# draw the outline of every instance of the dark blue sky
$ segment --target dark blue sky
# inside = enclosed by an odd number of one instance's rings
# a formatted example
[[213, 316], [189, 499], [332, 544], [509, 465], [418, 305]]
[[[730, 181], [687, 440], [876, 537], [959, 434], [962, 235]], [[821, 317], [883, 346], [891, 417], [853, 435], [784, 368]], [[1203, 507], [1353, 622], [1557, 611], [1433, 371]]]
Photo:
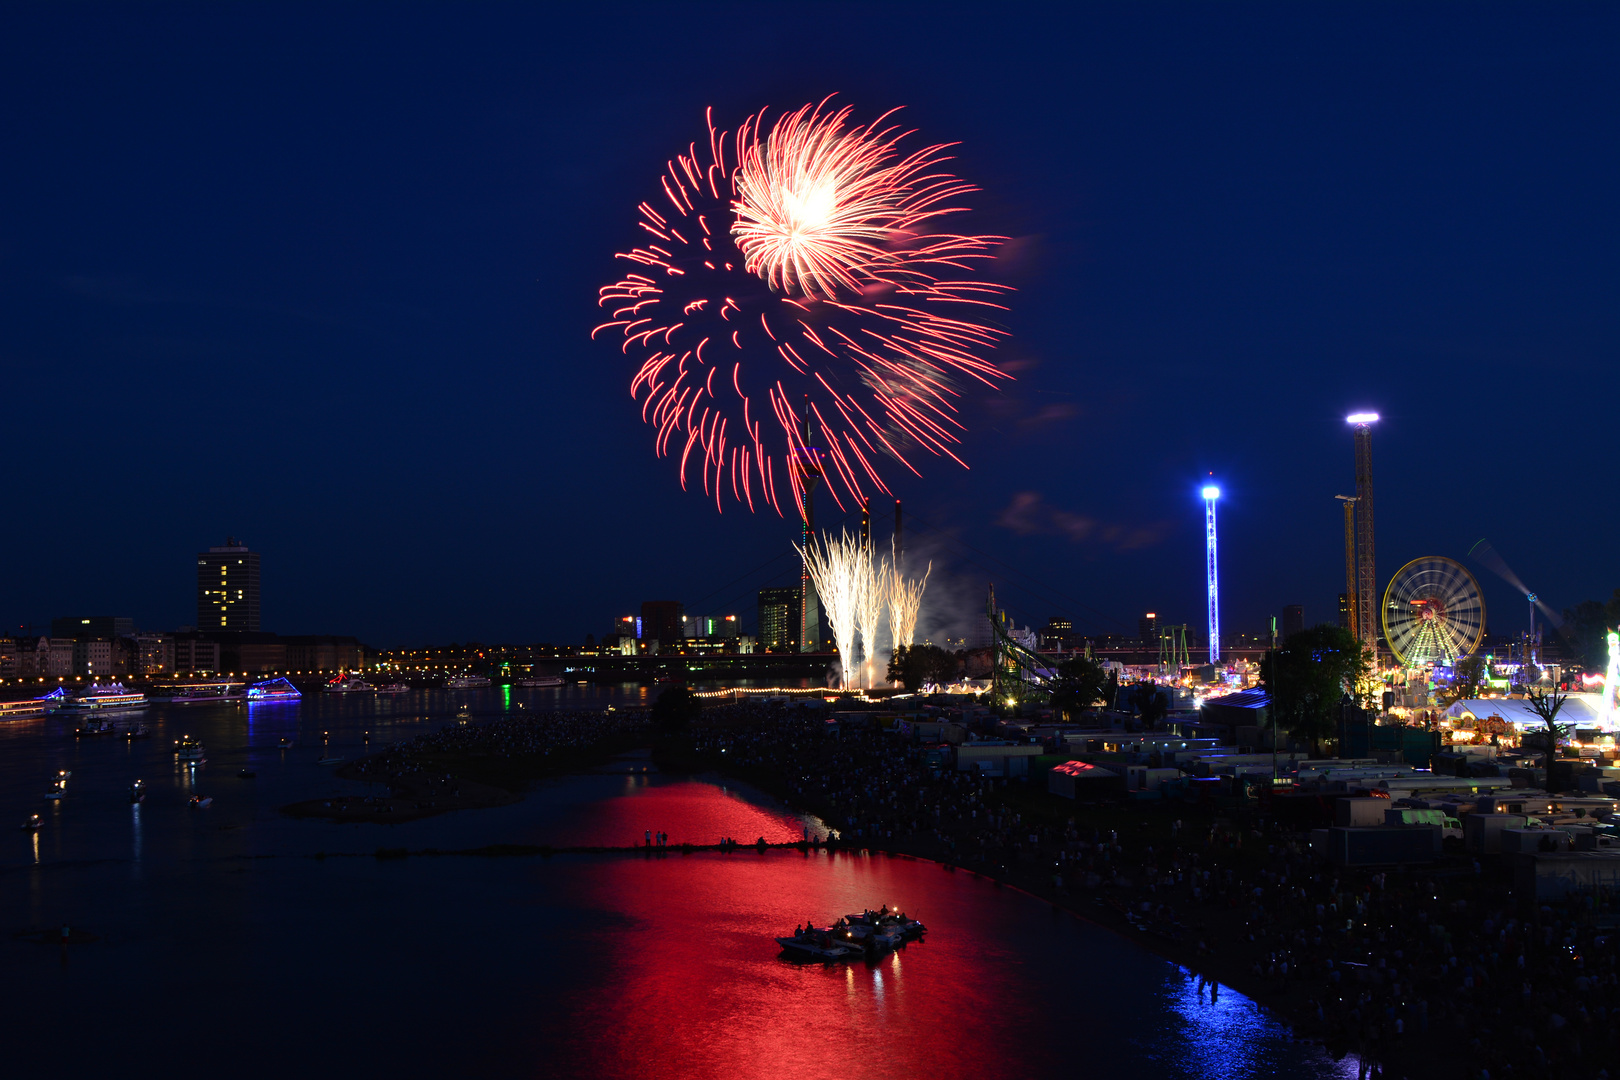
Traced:
[[[1063, 613], [1099, 633], [1133, 626], [1141, 609], [1202, 623], [1201, 478], [1222, 482], [1224, 626], [1253, 631], [1288, 602], [1327, 620], [1343, 581], [1338, 495], [1354, 486], [1347, 410], [1375, 407], [1380, 579], [1419, 554], [1462, 556], [1483, 535], [1556, 608], [1615, 588], [1612, 408], [1616, 395], [1620, 7], [1601, 5], [652, 5], [559, 13], [533, 5], [46, 5], [0, 10], [0, 371], [8, 525], [0, 536], [0, 620], [15, 626], [73, 612], [119, 612], [157, 628], [193, 621], [193, 552], [233, 533], [263, 552], [266, 629], [355, 633], [380, 646], [463, 640], [576, 640], [651, 597], [752, 614], [752, 589], [788, 577], [791, 521], [727, 512], [680, 490], [626, 394], [630, 368], [614, 346], [589, 343], [595, 300], [667, 155], [700, 135], [706, 105], [725, 121], [838, 93], [868, 115], [899, 104], [930, 140], [961, 140], [958, 172], [980, 185], [987, 224], [1018, 239], [1008, 347], [1018, 382], [969, 408], [968, 473], [934, 464], [899, 490], [941, 563], [939, 598], [966, 607], [990, 579], [1021, 622]], [[1523, 606], [1496, 580], [1486, 582], [1493, 632], [1520, 630]]]

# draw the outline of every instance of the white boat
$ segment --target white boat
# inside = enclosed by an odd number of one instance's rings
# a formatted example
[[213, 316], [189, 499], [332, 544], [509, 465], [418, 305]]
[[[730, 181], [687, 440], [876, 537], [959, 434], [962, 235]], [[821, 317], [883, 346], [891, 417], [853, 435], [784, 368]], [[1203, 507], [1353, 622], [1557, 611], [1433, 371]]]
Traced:
[[140, 710], [149, 707], [149, 701], [144, 693], [128, 691], [120, 682], [105, 685], [93, 684], [78, 695], [63, 701], [59, 708], [64, 711], [99, 711], [103, 712]]
[[53, 703], [43, 699], [24, 699], [26, 700], [0, 702], [0, 721], [19, 718], [44, 715]]
[[358, 675], [340, 676], [329, 681], [323, 688], [325, 692], [369, 692], [374, 691], [375, 687], [365, 681]]
[[374, 688], [375, 692], [381, 694], [396, 694], [409, 692], [411, 688], [407, 684], [399, 683], [393, 683], [380, 686]]
[[329, 756], [318, 759], [317, 764], [325, 766], [342, 763], [345, 759], [335, 756]]
[[455, 689], [487, 687], [491, 685], [491, 680], [486, 677], [474, 675], [460, 675], [449, 678], [446, 683], [446, 688]]
[[523, 687], [533, 688], [548, 687], [558, 687], [564, 685], [564, 680], [559, 677], [545, 676], [547, 677], [531, 677], [518, 680], [518, 686]]
[[189, 801], [192, 808], [201, 809], [209, 808], [213, 800], [211, 796], [194, 795]]
[[185, 735], [176, 745], [176, 758], [184, 762], [201, 763], [206, 761], [206, 751], [202, 743]]

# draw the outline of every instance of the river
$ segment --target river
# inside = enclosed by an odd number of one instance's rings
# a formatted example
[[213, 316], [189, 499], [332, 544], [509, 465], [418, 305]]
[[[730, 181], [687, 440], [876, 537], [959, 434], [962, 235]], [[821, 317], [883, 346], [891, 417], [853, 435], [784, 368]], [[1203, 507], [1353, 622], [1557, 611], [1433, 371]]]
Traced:
[[[634, 757], [608, 772], [543, 781], [522, 803], [396, 825], [349, 825], [287, 819], [276, 808], [295, 800], [367, 789], [314, 763], [442, 725], [465, 703], [476, 719], [545, 703], [538, 697], [490, 690], [357, 699], [316, 694], [295, 705], [153, 707], [144, 717], [155, 737], [138, 742], [72, 738], [72, 721], [55, 717], [0, 725], [0, 824], [43, 814], [39, 833], [9, 827], [0, 846], [0, 956], [10, 989], [8, 1060], [17, 1075], [114, 1076], [199, 1071], [235, 1076], [795, 1078], [980, 1077], [1229, 1077], [1354, 1075], [1354, 1067], [1297, 1042], [1246, 997], [1224, 990], [1213, 1005], [1185, 972], [1107, 931], [1008, 888], [909, 858], [791, 851], [640, 855], [374, 857], [377, 848], [460, 850], [493, 843], [584, 845], [639, 843], [646, 829], [668, 832], [671, 842], [797, 838], [821, 825], [736, 784], [645, 772]], [[929, 937], [875, 963], [825, 967], [786, 962], [770, 939], [809, 918], [819, 922], [884, 902], [925, 920]], [[63, 949], [22, 935], [66, 923], [97, 940]], [[186, 733], [207, 743], [208, 762], [194, 769], [175, 764], [171, 742]], [[42, 799], [53, 775], [72, 771], [60, 801]], [[148, 798], [132, 806], [128, 785], [144, 779]], [[216, 799], [206, 811], [186, 804], [199, 791]]]

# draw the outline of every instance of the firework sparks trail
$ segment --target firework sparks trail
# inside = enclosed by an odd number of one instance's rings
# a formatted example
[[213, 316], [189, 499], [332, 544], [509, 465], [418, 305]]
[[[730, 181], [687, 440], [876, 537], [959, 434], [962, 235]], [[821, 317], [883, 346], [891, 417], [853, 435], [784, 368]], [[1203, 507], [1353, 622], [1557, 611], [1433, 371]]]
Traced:
[[[887, 461], [921, 475], [911, 459], [925, 453], [961, 462], [958, 408], [964, 382], [992, 386], [1009, 377], [984, 356], [1006, 332], [983, 321], [1000, 310], [1006, 287], [974, 277], [1003, 238], [933, 231], [938, 219], [966, 210], [958, 201], [977, 189], [943, 171], [948, 143], [903, 152], [899, 144], [910, 134], [891, 123], [892, 111], [864, 126], [852, 123], [850, 107], [834, 110], [824, 101], [768, 122], [761, 111], [732, 133], [717, 130], [710, 115], [707, 142], [676, 156], [661, 177], [662, 198], [638, 205], [643, 245], [618, 255], [634, 268], [598, 293], [611, 317], [591, 332], [622, 337], [621, 349], [639, 364], [630, 386], [660, 456], [677, 457], [683, 489], [693, 469], [720, 510], [726, 497], [753, 510], [763, 504], [781, 514], [783, 493], [799, 508], [807, 465], [826, 477], [835, 502], [857, 504], [872, 490], [891, 493], [883, 477]], [[804, 446], [805, 422], [813, 418], [823, 446]]]
[[874, 559], [870, 543], [860, 547], [860, 560], [857, 570], [856, 622], [863, 650], [862, 672], [865, 688], [872, 689], [876, 675], [876, 660], [878, 649], [878, 630], [886, 603], [885, 578], [881, 564]]
[[854, 676], [854, 658], [858, 608], [862, 583], [862, 560], [865, 547], [845, 531], [838, 538], [822, 537], [819, 544], [813, 536], [802, 550], [794, 545], [804, 560], [831, 629], [840, 659], [842, 688], [848, 689]]
[[931, 568], [931, 560], [921, 579], [907, 579], [899, 572], [895, 561], [887, 561], [885, 565], [885, 580], [887, 588], [888, 620], [894, 647], [909, 646], [913, 643], [913, 637], [920, 610], [921, 600]]

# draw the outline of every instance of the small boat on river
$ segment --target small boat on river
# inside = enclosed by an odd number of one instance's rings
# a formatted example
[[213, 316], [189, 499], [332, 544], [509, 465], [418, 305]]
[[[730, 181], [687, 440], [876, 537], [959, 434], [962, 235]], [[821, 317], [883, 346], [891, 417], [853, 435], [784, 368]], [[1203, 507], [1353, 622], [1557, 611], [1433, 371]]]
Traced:
[[829, 928], [797, 928], [791, 937], [780, 937], [775, 939], [785, 954], [793, 958], [829, 962], [860, 959], [864, 951]]
[[195, 764], [206, 762], [206, 750], [202, 743], [186, 735], [176, 743], [176, 756], [180, 761]]
[[145, 794], [145, 786], [143, 781], [139, 780], [135, 780], [130, 787], [129, 796], [131, 804], [139, 804], [144, 800]]
[[211, 796], [195, 795], [189, 801], [189, 805], [194, 809], [204, 809], [210, 807], [213, 800]]

